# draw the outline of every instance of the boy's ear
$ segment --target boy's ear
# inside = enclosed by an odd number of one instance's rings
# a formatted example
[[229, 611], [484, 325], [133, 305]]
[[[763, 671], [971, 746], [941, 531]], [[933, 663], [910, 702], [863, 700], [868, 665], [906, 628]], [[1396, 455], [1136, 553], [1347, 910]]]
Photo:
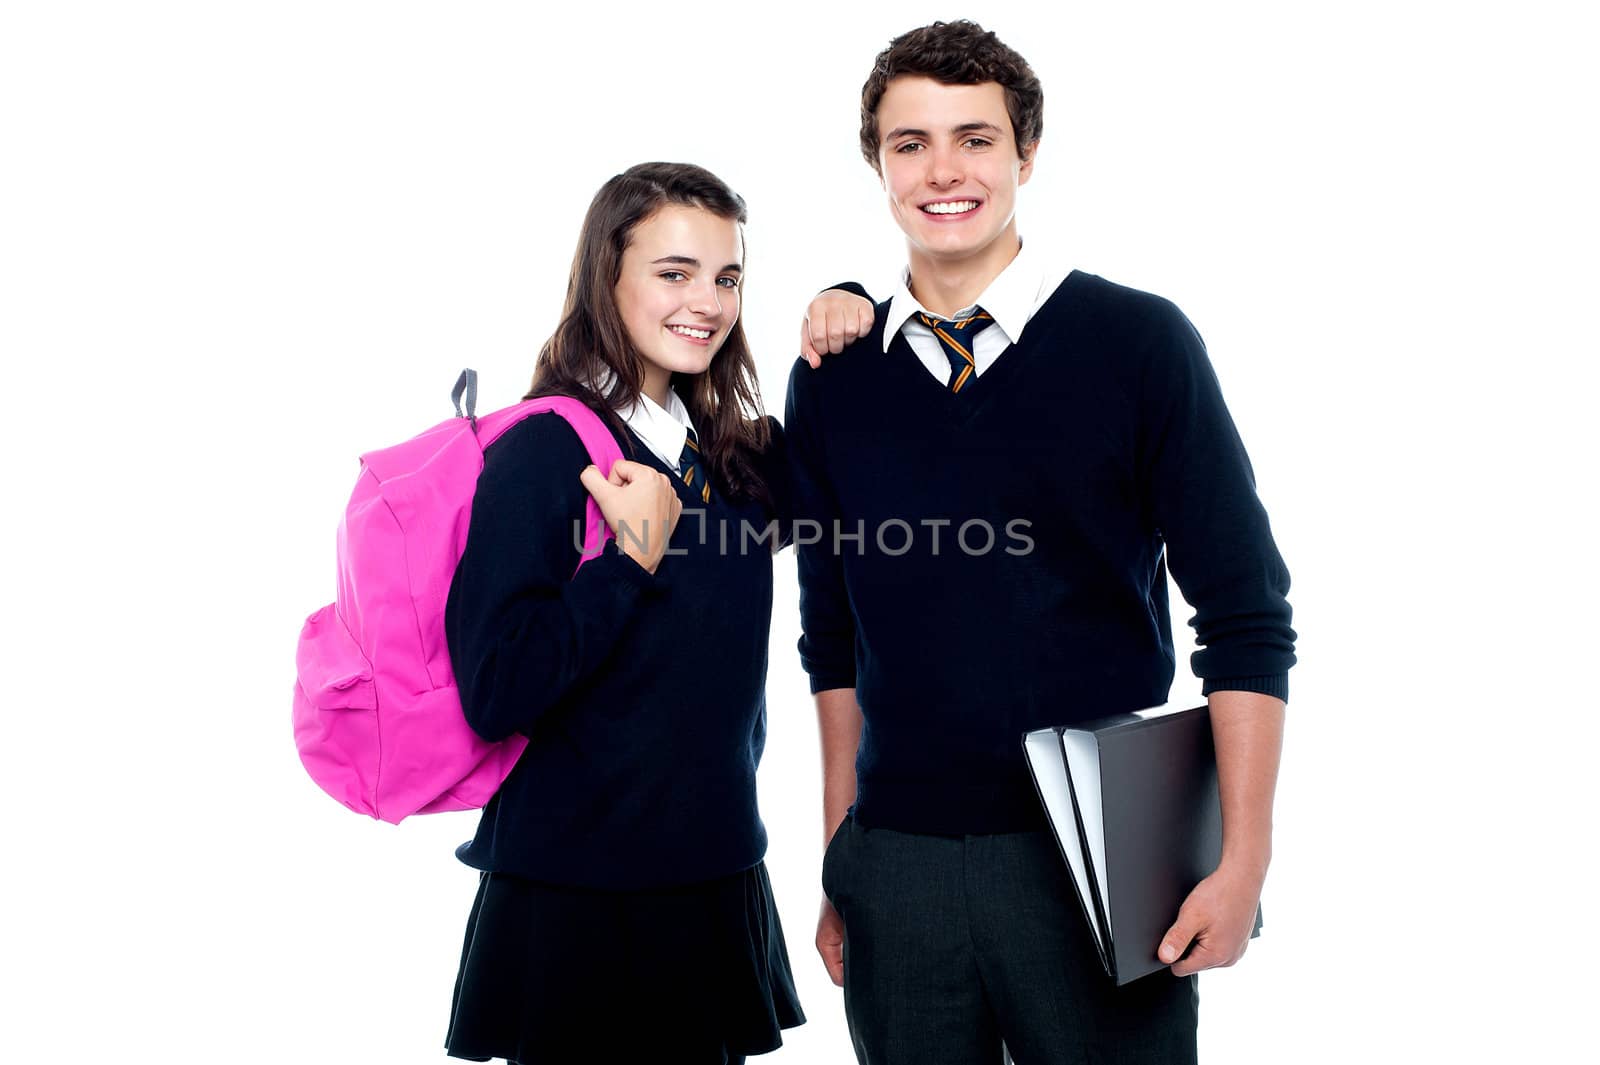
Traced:
[[1018, 185], [1024, 184], [1029, 180], [1041, 141], [1036, 138], [1031, 144], [1027, 145], [1019, 170]]

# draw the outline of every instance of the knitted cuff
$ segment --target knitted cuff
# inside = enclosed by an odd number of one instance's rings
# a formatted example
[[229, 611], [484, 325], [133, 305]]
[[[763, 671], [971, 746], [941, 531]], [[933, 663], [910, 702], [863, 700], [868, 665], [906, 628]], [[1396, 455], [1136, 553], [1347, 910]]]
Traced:
[[1208, 696], [1217, 691], [1247, 691], [1273, 696], [1288, 703], [1288, 677], [1287, 672], [1273, 675], [1231, 678], [1210, 678], [1203, 681], [1202, 694]]

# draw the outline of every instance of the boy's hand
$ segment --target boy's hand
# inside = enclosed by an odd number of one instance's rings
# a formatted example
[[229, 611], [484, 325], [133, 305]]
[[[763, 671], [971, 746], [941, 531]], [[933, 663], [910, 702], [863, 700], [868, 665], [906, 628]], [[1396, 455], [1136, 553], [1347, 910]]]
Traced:
[[1243, 956], [1250, 940], [1262, 888], [1262, 877], [1223, 865], [1195, 887], [1181, 907], [1177, 920], [1164, 936], [1157, 953], [1158, 960], [1168, 965], [1174, 976], [1183, 977], [1209, 968], [1232, 966]]
[[822, 354], [839, 354], [845, 347], [870, 331], [874, 320], [874, 307], [871, 302], [846, 290], [829, 289], [816, 296], [808, 307], [801, 331], [801, 357], [814, 369], [820, 367]]
[[823, 898], [815, 941], [816, 946], [831, 980], [837, 986], [843, 986], [844, 980], [843, 948], [845, 933], [843, 921], [829, 901]]

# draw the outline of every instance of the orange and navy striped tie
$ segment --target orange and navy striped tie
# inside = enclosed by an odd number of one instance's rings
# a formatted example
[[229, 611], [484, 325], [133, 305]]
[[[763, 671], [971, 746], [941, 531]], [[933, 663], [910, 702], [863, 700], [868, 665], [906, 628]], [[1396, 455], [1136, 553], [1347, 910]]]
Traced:
[[934, 334], [952, 366], [948, 386], [953, 393], [959, 393], [975, 374], [975, 364], [971, 349], [973, 336], [994, 322], [992, 316], [980, 308], [974, 308], [974, 313], [969, 317], [958, 319], [943, 319], [918, 311], [918, 317]]
[[684, 482], [693, 491], [697, 491], [704, 503], [711, 502], [711, 489], [700, 454], [700, 450], [693, 429], [688, 429], [684, 447], [679, 461], [680, 475]]

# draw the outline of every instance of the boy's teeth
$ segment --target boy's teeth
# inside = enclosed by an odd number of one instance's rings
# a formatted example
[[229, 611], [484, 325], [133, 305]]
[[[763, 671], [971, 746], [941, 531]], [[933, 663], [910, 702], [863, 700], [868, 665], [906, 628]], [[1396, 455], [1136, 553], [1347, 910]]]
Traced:
[[976, 201], [954, 201], [956, 202], [936, 203], [927, 205], [922, 209], [928, 213], [945, 214], [961, 213], [975, 209], [978, 205]]
[[669, 329], [680, 334], [698, 339], [707, 339], [711, 336], [711, 331], [679, 326], [668, 326]]

